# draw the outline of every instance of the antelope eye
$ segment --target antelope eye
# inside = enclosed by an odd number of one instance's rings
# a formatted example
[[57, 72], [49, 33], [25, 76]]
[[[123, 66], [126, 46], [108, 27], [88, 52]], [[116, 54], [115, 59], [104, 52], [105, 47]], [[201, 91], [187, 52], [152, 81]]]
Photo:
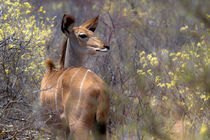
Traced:
[[82, 38], [86, 38], [88, 36], [84, 34], [79, 34], [79, 37]]

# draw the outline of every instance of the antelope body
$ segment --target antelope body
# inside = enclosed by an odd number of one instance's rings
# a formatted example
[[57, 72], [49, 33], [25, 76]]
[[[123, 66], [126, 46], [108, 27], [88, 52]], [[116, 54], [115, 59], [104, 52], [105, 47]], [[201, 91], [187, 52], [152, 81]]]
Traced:
[[89, 20], [79, 27], [73, 27], [74, 19], [71, 15], [64, 15], [61, 28], [64, 34], [68, 37], [63, 46], [61, 60], [60, 59], [61, 69], [56, 69], [54, 63], [51, 61], [47, 61], [46, 63], [48, 70], [45, 74], [42, 80], [40, 97], [42, 108], [43, 108], [41, 114], [42, 118], [45, 122], [51, 129], [52, 133], [54, 133], [58, 139], [68, 139], [72, 138], [74, 139], [83, 140], [92, 138], [99, 139], [106, 139], [106, 127], [108, 119], [109, 105], [109, 93], [107, 85], [103, 81], [103, 80], [90, 70], [81, 66], [83, 65], [84, 55], [96, 55], [99, 53], [103, 53], [108, 51], [109, 47], [107, 46], [93, 34], [98, 22], [98, 17]]

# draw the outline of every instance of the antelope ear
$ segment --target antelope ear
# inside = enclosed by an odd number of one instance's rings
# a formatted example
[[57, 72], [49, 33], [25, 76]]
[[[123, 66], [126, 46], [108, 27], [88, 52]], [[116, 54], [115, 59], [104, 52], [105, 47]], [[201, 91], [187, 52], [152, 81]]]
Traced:
[[83, 23], [80, 27], [82, 27], [87, 28], [87, 29], [92, 31], [93, 32], [94, 32], [98, 24], [99, 16], [100, 15], [96, 16], [95, 18], [90, 19]]
[[65, 13], [62, 20], [61, 29], [64, 34], [66, 33], [71, 34], [69, 33], [73, 31], [74, 21], [75, 23], [75, 21], [73, 16], [66, 14]]

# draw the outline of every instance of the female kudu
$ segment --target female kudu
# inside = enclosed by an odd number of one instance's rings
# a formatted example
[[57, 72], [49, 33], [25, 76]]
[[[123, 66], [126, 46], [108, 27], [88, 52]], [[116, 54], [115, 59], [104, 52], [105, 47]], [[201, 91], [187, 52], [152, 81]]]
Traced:
[[94, 18], [87, 21], [79, 27], [73, 27], [74, 22], [74, 18], [69, 15], [64, 15], [63, 18], [61, 28], [63, 32], [67, 37], [67, 39], [64, 44], [60, 61], [61, 69], [56, 69], [54, 63], [50, 60], [46, 62], [48, 70], [45, 74], [42, 80], [40, 98], [43, 109], [41, 113], [42, 117], [48, 126], [52, 128], [52, 132], [60, 139], [64, 139], [68, 137], [75, 139], [81, 140], [90, 139], [92, 136], [96, 139], [106, 139], [106, 129], [106, 125], [108, 120], [109, 102], [109, 92], [107, 86], [102, 79], [93, 72], [86, 68], [82, 67], [85, 54], [96, 55], [99, 53], [105, 54], [110, 48], [101, 41], [93, 33], [98, 23], [99, 17]]

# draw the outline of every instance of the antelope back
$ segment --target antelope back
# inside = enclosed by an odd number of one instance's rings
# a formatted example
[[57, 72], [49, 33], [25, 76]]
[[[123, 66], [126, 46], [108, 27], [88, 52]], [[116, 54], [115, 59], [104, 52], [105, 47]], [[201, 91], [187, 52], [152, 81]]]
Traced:
[[[45, 89], [40, 93], [40, 95], [42, 106], [46, 108], [43, 115], [46, 120], [48, 125], [53, 125], [60, 129], [64, 126], [68, 126], [69, 130], [74, 130], [74, 137], [79, 139], [81, 137], [85, 137], [81, 131], [89, 131], [95, 128], [99, 128], [94, 125], [99, 123], [100, 130], [101, 136], [106, 137], [106, 125], [108, 120], [109, 102], [109, 94], [107, 86], [102, 79], [98, 77], [95, 73], [91, 72], [89, 69], [80, 67], [82, 68], [73, 68], [58, 70], [51, 69], [47, 72], [46, 72], [41, 84], [41, 89]], [[48, 111], [55, 112], [53, 116], [49, 117], [50, 116]], [[83, 130], [80, 128], [84, 128]], [[85, 134], [89, 134], [89, 132]]]

